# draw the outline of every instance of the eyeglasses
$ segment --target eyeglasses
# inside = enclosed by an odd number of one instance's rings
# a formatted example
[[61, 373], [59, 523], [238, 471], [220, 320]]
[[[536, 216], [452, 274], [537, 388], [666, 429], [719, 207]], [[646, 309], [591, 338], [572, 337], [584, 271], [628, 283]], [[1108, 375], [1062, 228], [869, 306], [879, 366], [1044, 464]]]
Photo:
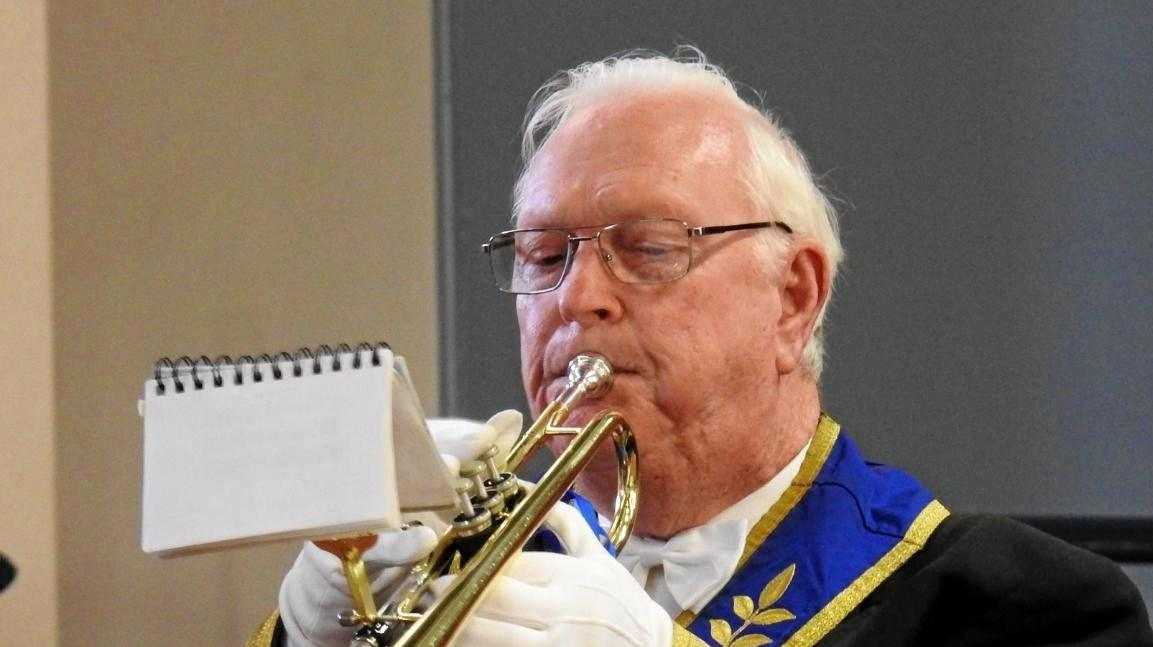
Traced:
[[496, 285], [501, 291], [514, 294], [538, 294], [558, 289], [571, 268], [579, 243], [586, 241], [595, 241], [600, 259], [615, 278], [625, 283], [648, 284], [672, 282], [686, 275], [692, 264], [692, 237], [775, 227], [791, 234], [793, 230], [783, 222], [766, 221], [717, 226], [689, 227], [685, 222], [669, 219], [645, 219], [594, 227], [581, 227], [576, 230], [595, 230], [589, 235], [575, 235], [572, 230], [560, 228], [536, 228], [505, 231], [491, 237], [482, 247], [489, 260], [490, 268]]

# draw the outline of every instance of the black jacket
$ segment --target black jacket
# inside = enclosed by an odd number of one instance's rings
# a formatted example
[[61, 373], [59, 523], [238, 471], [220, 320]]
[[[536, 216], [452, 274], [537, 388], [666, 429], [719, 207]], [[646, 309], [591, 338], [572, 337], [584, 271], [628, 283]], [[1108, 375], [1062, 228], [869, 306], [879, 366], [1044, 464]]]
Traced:
[[1135, 586], [1113, 562], [1007, 518], [985, 515], [954, 514], [940, 525], [924, 548], [884, 582], [819, 643], [823, 646], [858, 645], [992, 646], [997, 645], [1153, 646], [1153, 634], [1143, 601]]

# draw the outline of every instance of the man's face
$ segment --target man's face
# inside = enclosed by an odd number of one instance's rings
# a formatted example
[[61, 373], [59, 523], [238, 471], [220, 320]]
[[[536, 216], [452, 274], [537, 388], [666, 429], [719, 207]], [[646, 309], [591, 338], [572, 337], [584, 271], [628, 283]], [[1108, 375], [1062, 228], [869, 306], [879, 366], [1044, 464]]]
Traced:
[[[610, 360], [616, 371], [614, 388], [603, 400], [581, 403], [568, 421], [579, 425], [605, 407], [621, 411], [634, 429], [641, 455], [642, 489], [641, 531], [658, 535], [678, 524], [668, 519], [694, 495], [711, 496], [727, 470], [742, 469], [766, 445], [765, 429], [751, 428], [747, 414], [772, 402], [778, 376], [774, 356], [774, 327], [782, 305], [757, 232], [736, 232], [693, 239], [693, 264], [686, 277], [664, 284], [627, 284], [616, 280], [598, 257], [594, 242], [581, 242], [564, 283], [555, 291], [518, 297], [523, 382], [535, 415], [564, 389], [567, 361], [582, 351], [598, 351]], [[729, 224], [767, 219], [755, 210], [739, 175], [747, 148], [735, 108], [702, 94], [643, 94], [583, 110], [555, 133], [536, 157], [523, 183], [521, 216], [516, 226], [577, 228], [647, 218], [673, 218], [695, 226]], [[611, 501], [616, 475], [611, 461], [599, 460], [582, 479], [581, 488], [601, 506]], [[697, 478], [711, 481], [702, 489]]]

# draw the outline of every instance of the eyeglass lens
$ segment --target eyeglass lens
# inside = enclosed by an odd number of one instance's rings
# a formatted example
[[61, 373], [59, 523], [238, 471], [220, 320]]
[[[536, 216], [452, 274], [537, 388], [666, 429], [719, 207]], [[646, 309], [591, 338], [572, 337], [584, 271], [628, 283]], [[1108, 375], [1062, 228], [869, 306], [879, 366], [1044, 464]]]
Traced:
[[[691, 260], [689, 233], [683, 223], [673, 220], [640, 220], [610, 225], [600, 230], [596, 236], [601, 259], [617, 279], [629, 283], [660, 283], [679, 279], [687, 273]], [[567, 231], [562, 229], [511, 232], [494, 237], [489, 244], [490, 264], [499, 289], [515, 293], [534, 293], [555, 289], [563, 279], [576, 248]]]

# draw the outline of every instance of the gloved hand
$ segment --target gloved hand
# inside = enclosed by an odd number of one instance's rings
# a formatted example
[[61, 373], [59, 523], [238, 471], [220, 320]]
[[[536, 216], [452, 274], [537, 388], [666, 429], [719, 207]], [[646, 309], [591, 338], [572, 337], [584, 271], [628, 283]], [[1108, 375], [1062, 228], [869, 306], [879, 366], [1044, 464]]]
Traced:
[[[289, 645], [293, 647], [320, 646], [346, 647], [356, 629], [341, 626], [337, 621], [337, 613], [353, 607], [339, 559], [307, 541], [282, 583], [279, 598], [279, 611], [286, 630]], [[437, 535], [430, 527], [414, 526], [407, 529], [380, 533], [374, 546], [364, 553], [363, 560], [376, 598], [386, 598], [403, 578], [412, 564], [426, 556], [437, 543]]]
[[[523, 552], [512, 559], [464, 626], [454, 644], [463, 647], [493, 647], [511, 645], [530, 647], [598, 646], [667, 647], [672, 643], [673, 622], [669, 615], [647, 595], [628, 571], [606, 552], [576, 509], [561, 502], [555, 506], [545, 523], [559, 538], [567, 553]], [[450, 576], [438, 579], [433, 585], [434, 593], [441, 596], [452, 580]]]
[[428, 426], [439, 451], [444, 455], [453, 456], [463, 464], [473, 460], [478, 454], [494, 444], [498, 446], [500, 453], [497, 462], [502, 463], [522, 430], [523, 416], [518, 410], [505, 410], [496, 414], [484, 423], [457, 418], [428, 419]]
[[[336, 614], [353, 606], [339, 559], [307, 541], [296, 561], [283, 580], [279, 597], [279, 610], [290, 646], [346, 647], [356, 629], [340, 626]], [[522, 418], [519, 412], [509, 410], [498, 413], [485, 423], [461, 419], [432, 419], [427, 422], [447, 468], [455, 477], [462, 462], [470, 461], [479, 452], [494, 444], [501, 448], [501, 462], [521, 430]], [[405, 529], [379, 533], [375, 544], [362, 555], [377, 603], [392, 595], [414, 563], [425, 557], [437, 543], [437, 531], [427, 526], [416, 525]]]

